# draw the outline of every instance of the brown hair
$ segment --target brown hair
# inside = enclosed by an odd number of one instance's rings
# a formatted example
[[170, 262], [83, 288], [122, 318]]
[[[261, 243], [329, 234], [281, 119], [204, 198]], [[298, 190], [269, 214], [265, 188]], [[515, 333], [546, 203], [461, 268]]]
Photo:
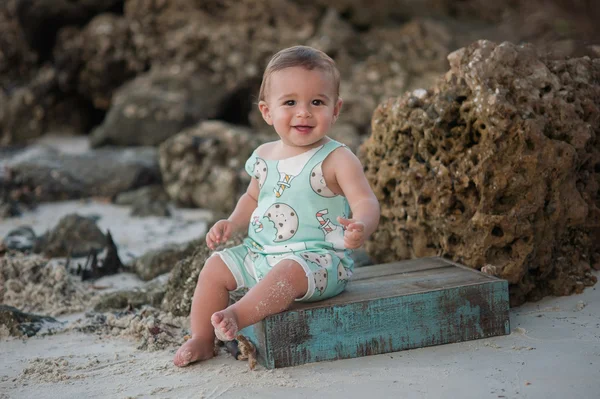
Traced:
[[333, 59], [323, 52], [308, 46], [294, 46], [280, 51], [273, 56], [269, 62], [264, 72], [259, 94], [259, 101], [264, 101], [265, 97], [265, 92], [269, 77], [275, 72], [288, 68], [300, 66], [309, 70], [317, 69], [331, 73], [334, 80], [334, 86], [337, 94], [339, 97], [340, 74]]

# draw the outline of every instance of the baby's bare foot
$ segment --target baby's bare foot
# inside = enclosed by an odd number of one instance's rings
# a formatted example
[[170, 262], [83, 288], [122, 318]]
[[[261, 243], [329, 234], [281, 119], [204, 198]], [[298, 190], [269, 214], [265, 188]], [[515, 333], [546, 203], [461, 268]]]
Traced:
[[211, 322], [215, 329], [215, 334], [218, 339], [222, 341], [229, 341], [234, 340], [236, 336], [238, 331], [237, 317], [235, 313], [230, 307], [224, 310], [214, 313], [211, 318]]
[[174, 365], [181, 367], [186, 366], [193, 362], [205, 360], [212, 358], [214, 355], [214, 344], [212, 340], [207, 341], [196, 338], [191, 338], [182, 345], [178, 350], [173, 360]]

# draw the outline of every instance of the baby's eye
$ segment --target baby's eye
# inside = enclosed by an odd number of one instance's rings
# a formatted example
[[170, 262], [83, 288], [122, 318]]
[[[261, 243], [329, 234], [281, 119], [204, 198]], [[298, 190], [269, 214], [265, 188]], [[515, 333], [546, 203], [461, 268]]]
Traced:
[[324, 105], [324, 102], [321, 100], [317, 99], [312, 101], [312, 104], [316, 106]]
[[293, 100], [289, 100], [285, 101], [284, 105], [288, 106], [292, 106], [295, 105], [295, 101]]

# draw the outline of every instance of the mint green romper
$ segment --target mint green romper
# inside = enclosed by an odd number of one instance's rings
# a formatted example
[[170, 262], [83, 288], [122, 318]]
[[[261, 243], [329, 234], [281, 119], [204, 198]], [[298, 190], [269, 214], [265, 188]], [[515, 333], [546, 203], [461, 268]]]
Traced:
[[308, 279], [308, 289], [305, 296], [296, 300], [303, 301], [316, 301], [332, 297], [343, 291], [352, 273], [354, 262], [350, 256], [351, 251], [344, 248], [344, 228], [336, 222], [338, 216], [349, 218], [350, 208], [346, 198], [335, 194], [326, 186], [322, 170], [322, 163], [332, 151], [344, 145], [332, 140], [325, 144], [293, 157], [280, 160], [268, 160], [261, 158], [254, 152], [245, 164], [246, 171], [257, 180], [260, 188], [257, 207], [251, 217], [247, 238], [242, 245], [216, 252], [232, 272], [237, 284], [237, 291], [253, 287], [281, 260], [292, 259], [302, 266]]

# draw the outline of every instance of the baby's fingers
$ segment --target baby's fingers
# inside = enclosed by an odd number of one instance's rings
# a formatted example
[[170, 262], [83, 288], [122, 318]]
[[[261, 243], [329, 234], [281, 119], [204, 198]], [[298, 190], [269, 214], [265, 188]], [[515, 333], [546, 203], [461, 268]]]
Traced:
[[223, 228], [223, 230], [221, 238], [222, 242], [225, 242], [230, 238], [232, 229], [230, 223]]
[[356, 241], [361, 239], [363, 236], [363, 232], [361, 231], [351, 231], [347, 230], [344, 236], [345, 236], [345, 238]]
[[361, 232], [356, 231], [350, 232], [352, 231], [346, 231], [344, 238], [345, 247], [350, 249], [354, 249], [360, 247], [362, 244], [364, 240], [364, 234]]
[[214, 249], [215, 247], [215, 239], [214, 235], [211, 230], [206, 236], [206, 241], [207, 245], [210, 249]]
[[348, 225], [346, 230], [352, 232], [361, 232], [361, 234], [364, 230], [364, 224], [362, 223], [352, 223]]

